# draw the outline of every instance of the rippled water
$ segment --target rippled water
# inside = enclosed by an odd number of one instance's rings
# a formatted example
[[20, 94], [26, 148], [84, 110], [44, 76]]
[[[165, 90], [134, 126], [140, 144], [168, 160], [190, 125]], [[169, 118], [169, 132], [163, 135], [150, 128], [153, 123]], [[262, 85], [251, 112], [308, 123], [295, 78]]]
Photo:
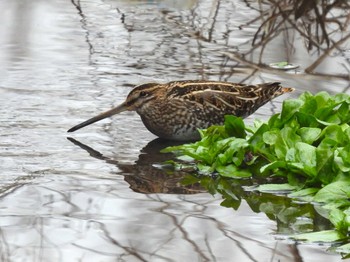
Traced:
[[[341, 256], [325, 252], [326, 247], [314, 245], [298, 245], [292, 242], [275, 238], [276, 224], [263, 213], [254, 213], [244, 200], [238, 211], [220, 206], [221, 196], [211, 196], [198, 186], [184, 187], [179, 184], [181, 173], [170, 176], [158, 165], [171, 156], [158, 153], [165, 146], [146, 130], [136, 113], [127, 112], [83, 129], [67, 140], [66, 129], [122, 101], [134, 85], [150, 81], [165, 82], [178, 79], [203, 79], [239, 81], [245, 78], [245, 74], [231, 72], [233, 63], [224, 58], [223, 52], [248, 49], [244, 42], [254, 34], [254, 27], [241, 31], [236, 27], [251, 18], [251, 11], [243, 2], [217, 1], [123, 1], [112, 0], [68, 1], [18, 0], [0, 2], [2, 13], [0, 20], [0, 135], [0, 164], [1, 168], [0, 191], [0, 261], [339, 261]], [[277, 80], [298, 88], [294, 96], [305, 90], [347, 91], [348, 81], [320, 78], [309, 79], [263, 73], [250, 80], [256, 82]], [[278, 108], [284, 96], [261, 108], [253, 117], [265, 118]], [[342, 70], [343, 57], [337, 57], [320, 67], [324, 72], [337, 72]], [[281, 61], [287, 56], [283, 53], [275, 52], [276, 48], [283, 50], [282, 43], [267, 51], [267, 62]], [[293, 61], [303, 66], [315, 59], [300, 51], [293, 54]], [[217, 19], [213, 20], [218, 2], [222, 5]], [[197, 32], [203, 33], [210, 41], [201, 41]]]

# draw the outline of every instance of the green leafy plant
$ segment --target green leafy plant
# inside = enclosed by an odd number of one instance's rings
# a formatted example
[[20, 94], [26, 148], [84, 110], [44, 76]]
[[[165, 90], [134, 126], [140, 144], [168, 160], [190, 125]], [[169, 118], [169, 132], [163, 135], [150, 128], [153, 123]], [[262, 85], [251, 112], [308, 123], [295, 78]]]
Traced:
[[[192, 163], [199, 174], [211, 176], [214, 174], [222, 177], [238, 179], [265, 179], [265, 184], [260, 184], [257, 190], [264, 191], [286, 190], [290, 192], [289, 197], [322, 204], [329, 212], [328, 218], [335, 227], [335, 231], [319, 232], [315, 235], [307, 234], [293, 237], [313, 241], [318, 237], [320, 242], [324, 239], [332, 241], [340, 240], [347, 244], [350, 222], [350, 96], [346, 94], [337, 94], [333, 96], [325, 92], [321, 92], [315, 95], [305, 91], [299, 98], [284, 101], [281, 113], [273, 115], [267, 122], [255, 121], [254, 125], [246, 125], [242, 119], [234, 116], [226, 116], [224, 126], [213, 126], [205, 130], [201, 130], [202, 139], [195, 143], [166, 148], [164, 152], [176, 152], [177, 155], [190, 157]], [[350, 250], [349, 246], [341, 246], [338, 250]]]

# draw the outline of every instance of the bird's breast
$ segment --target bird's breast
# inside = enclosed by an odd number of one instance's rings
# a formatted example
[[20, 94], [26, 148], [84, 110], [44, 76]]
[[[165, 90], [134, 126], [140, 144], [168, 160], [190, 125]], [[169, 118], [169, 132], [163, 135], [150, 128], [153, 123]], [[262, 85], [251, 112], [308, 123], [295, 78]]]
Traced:
[[204, 129], [215, 124], [222, 124], [224, 118], [223, 114], [220, 114], [210, 107], [199, 106], [189, 102], [172, 100], [173, 101], [161, 103], [151, 105], [150, 103], [148, 107], [143, 107], [142, 110], [137, 111], [147, 129], [154, 134], [162, 138], [181, 141], [185, 141], [198, 140], [200, 137], [198, 129]]

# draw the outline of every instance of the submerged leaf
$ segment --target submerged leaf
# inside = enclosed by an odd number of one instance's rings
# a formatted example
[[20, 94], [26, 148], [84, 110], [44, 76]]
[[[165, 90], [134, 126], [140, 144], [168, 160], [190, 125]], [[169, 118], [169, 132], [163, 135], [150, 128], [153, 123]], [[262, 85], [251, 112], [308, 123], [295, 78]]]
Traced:
[[262, 184], [264, 185], [259, 185], [257, 188], [258, 191], [263, 192], [272, 192], [270, 191], [284, 192], [288, 191], [288, 192], [296, 189], [298, 187], [293, 186], [289, 184]]
[[339, 246], [334, 250], [339, 253], [342, 253], [349, 254], [345, 257], [343, 258], [349, 258], [350, 254], [350, 243], [347, 243], [347, 244]]
[[[307, 188], [303, 189], [290, 193], [292, 194], [287, 195], [292, 198], [300, 198], [304, 199], [309, 197], [313, 197], [319, 190], [319, 188]], [[310, 199], [311, 201], [311, 198]]]
[[248, 178], [252, 176], [252, 173], [247, 170], [239, 170], [236, 165], [231, 164], [230, 165], [222, 166], [217, 167], [217, 170], [221, 176], [235, 178]]
[[300, 240], [310, 242], [334, 242], [343, 239], [345, 236], [339, 232], [335, 230], [324, 230], [324, 231], [308, 233], [301, 234], [295, 235], [292, 238], [296, 240]]

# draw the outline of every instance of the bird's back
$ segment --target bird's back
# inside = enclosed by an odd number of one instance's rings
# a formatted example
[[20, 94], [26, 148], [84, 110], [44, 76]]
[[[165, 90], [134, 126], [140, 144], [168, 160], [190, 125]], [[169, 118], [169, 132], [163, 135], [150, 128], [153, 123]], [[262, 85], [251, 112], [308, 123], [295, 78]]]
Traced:
[[205, 81], [176, 81], [161, 85], [157, 89], [157, 98], [151, 101], [138, 112], [147, 128], [153, 133], [161, 137], [174, 140], [190, 140], [200, 138], [197, 129], [204, 129], [212, 125], [223, 124], [225, 115], [234, 115], [242, 117], [246, 117], [254, 112], [260, 107], [275, 97], [287, 92], [294, 90], [290, 88], [283, 88], [278, 82], [253, 85], [247, 85], [227, 82]]
[[203, 108], [215, 114], [232, 114], [238, 116], [246, 117], [256, 111], [260, 107], [272, 99], [287, 92], [292, 92], [293, 88], [283, 88], [279, 82], [266, 83], [255, 85], [249, 85], [226, 82], [206, 81], [202, 81], [176, 81], [168, 83], [167, 97], [169, 100], [174, 99], [179, 99], [185, 102], [190, 102], [199, 108]]

